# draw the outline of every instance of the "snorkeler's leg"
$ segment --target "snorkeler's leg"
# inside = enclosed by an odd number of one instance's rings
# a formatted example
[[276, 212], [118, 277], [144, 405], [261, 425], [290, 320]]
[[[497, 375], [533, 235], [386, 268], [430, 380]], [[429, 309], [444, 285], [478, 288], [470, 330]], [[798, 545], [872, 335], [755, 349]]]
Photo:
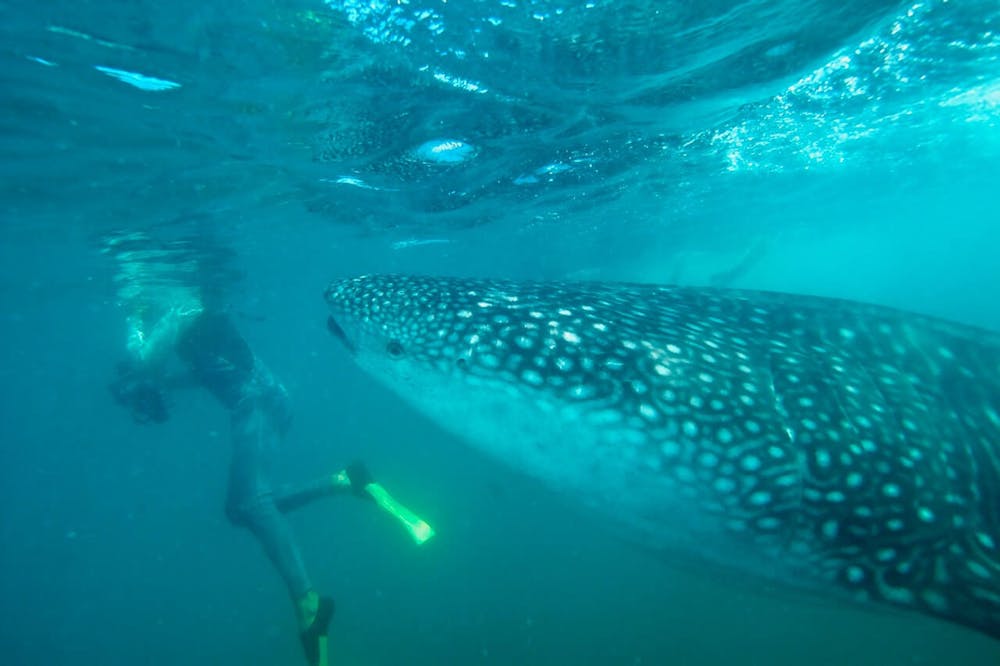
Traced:
[[324, 476], [302, 484], [284, 484], [274, 489], [274, 501], [278, 509], [283, 513], [292, 511], [317, 500], [350, 491], [350, 484], [342, 485], [339, 481], [337, 474]]
[[286, 395], [282, 390], [249, 393], [242, 399], [232, 414], [233, 456], [230, 471], [227, 514], [232, 522], [250, 529], [285, 582], [295, 606], [303, 648], [309, 664], [326, 666], [326, 638], [334, 607], [332, 599], [319, 596], [313, 589], [291, 529], [277, 506], [271, 484], [271, 472], [281, 439], [289, 423]]
[[351, 493], [366, 499], [372, 499], [364, 490], [365, 486], [375, 481], [364, 465], [358, 461], [350, 465], [345, 469], [332, 475], [322, 477], [303, 484], [289, 484], [280, 486], [274, 490], [274, 501], [280, 511], [289, 512], [316, 500], [325, 497], [347, 493]]
[[241, 402], [232, 414], [233, 455], [230, 468], [228, 494], [226, 506], [227, 515], [234, 524], [248, 528], [254, 535], [284, 580], [293, 599], [298, 600], [311, 590], [312, 586], [290, 527], [275, 502], [271, 485], [270, 472], [280, 436], [260, 399], [250, 398]]

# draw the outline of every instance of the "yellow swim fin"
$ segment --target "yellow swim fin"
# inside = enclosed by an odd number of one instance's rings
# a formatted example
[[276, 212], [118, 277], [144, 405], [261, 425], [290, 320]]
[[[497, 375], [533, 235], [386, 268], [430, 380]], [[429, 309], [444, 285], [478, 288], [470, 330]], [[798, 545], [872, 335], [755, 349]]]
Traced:
[[328, 638], [329, 626], [334, 613], [334, 601], [328, 597], [320, 597], [316, 615], [309, 627], [300, 633], [300, 638], [307, 661], [310, 666], [328, 666]]

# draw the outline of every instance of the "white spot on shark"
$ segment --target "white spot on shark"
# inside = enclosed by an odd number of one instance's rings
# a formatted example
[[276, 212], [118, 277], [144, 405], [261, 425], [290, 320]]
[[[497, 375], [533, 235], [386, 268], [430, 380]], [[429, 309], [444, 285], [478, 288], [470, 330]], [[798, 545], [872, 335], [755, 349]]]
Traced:
[[992, 577], [991, 573], [985, 566], [974, 560], [968, 560], [966, 563], [967, 568], [975, 575], [981, 578], [987, 579]]
[[662, 453], [665, 457], [672, 458], [677, 456], [680, 452], [680, 448], [679, 444], [673, 441], [667, 441], [662, 444], [660, 448]]
[[736, 486], [735, 482], [731, 479], [727, 477], [719, 477], [714, 481], [713, 486], [718, 492], [727, 494], [732, 492], [735, 490]]
[[901, 488], [896, 484], [892, 483], [888, 483], [883, 486], [883, 494], [888, 497], [899, 497], [901, 493]]
[[524, 371], [523, 371], [521, 376], [523, 380], [527, 383], [536, 386], [542, 385], [543, 381], [541, 374], [534, 370], [529, 369]]
[[767, 530], [772, 530], [778, 528], [781, 524], [779, 520], [775, 517], [765, 517], [758, 520], [757, 524], [760, 529]]
[[880, 548], [876, 553], [876, 558], [881, 562], [890, 562], [896, 558], [897, 552], [894, 548]]

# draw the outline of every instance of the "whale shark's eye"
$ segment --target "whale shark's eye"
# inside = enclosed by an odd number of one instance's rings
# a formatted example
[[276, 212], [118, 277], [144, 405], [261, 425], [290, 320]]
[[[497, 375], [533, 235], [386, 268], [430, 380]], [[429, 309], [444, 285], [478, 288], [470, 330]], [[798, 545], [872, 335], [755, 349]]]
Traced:
[[386, 351], [391, 358], [395, 359], [402, 358], [404, 351], [403, 347], [398, 341], [392, 340], [387, 343], [386, 347]]

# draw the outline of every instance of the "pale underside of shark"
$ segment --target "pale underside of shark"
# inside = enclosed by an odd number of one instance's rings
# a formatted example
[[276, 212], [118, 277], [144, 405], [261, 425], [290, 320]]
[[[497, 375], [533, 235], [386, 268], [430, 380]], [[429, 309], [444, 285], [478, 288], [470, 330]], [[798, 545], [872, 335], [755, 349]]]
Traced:
[[345, 342], [360, 365], [437, 422], [487, 452], [612, 516], [643, 542], [760, 577], [924, 612], [1000, 637], [1000, 335], [894, 309], [831, 299], [761, 292], [601, 283], [545, 283], [376, 275], [332, 282], [326, 293], [332, 331]]

